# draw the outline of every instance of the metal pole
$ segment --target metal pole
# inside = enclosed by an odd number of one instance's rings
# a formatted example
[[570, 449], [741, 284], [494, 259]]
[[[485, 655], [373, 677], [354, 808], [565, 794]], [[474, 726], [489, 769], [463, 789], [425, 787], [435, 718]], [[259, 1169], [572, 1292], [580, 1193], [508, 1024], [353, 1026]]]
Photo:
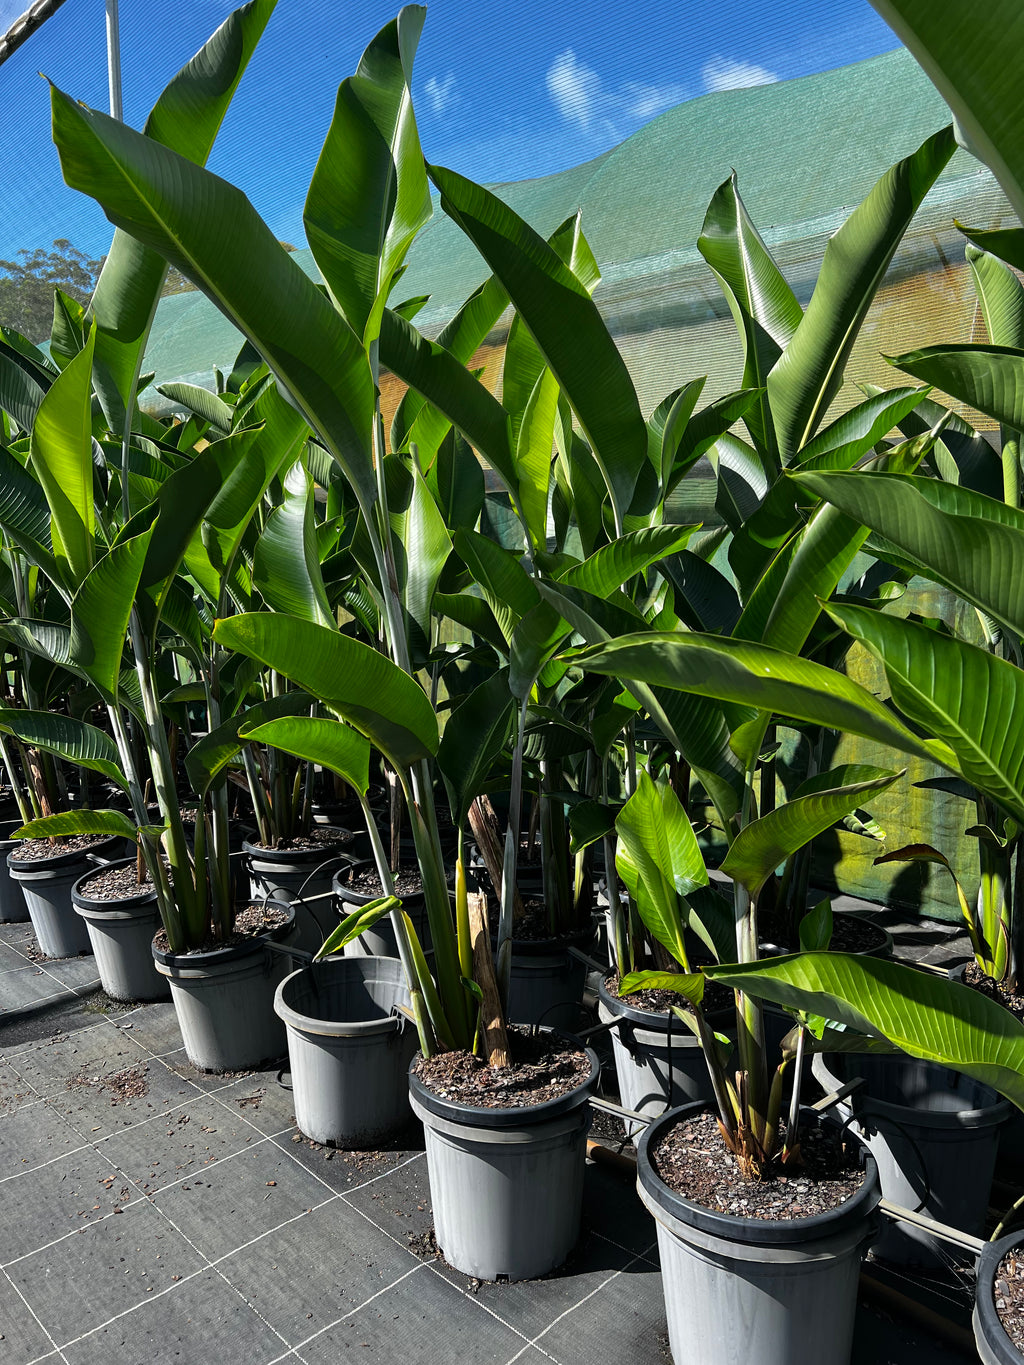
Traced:
[[123, 121], [123, 113], [118, 0], [106, 0], [106, 17], [109, 101], [111, 117], [119, 121]]

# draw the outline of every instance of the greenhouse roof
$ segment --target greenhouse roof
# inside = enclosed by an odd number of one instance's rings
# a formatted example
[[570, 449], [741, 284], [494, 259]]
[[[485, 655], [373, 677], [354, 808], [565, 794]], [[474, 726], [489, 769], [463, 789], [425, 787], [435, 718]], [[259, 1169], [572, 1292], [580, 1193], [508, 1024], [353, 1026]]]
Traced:
[[[708, 202], [716, 188], [735, 168], [744, 202], [769, 244], [777, 246], [833, 232], [884, 171], [948, 121], [947, 107], [908, 52], [900, 49], [867, 61], [786, 82], [705, 95], [670, 109], [606, 154], [557, 175], [493, 186], [495, 192], [544, 235], [577, 209], [605, 278], [597, 297], [620, 282], [656, 276], [699, 261], [695, 246]], [[159, 382], [185, 378], [209, 384], [213, 365], [229, 365], [240, 344], [236, 331], [200, 293], [187, 293], [161, 300], [146, 357]], [[401, 296], [431, 295], [417, 323], [430, 333], [441, 326], [488, 273], [468, 238], [436, 207], [435, 216], [415, 241], [401, 286]], [[965, 152], [959, 150], [932, 191], [931, 202], [962, 203], [979, 179], [990, 184], [989, 174]], [[310, 251], [302, 249], [295, 258], [310, 275], [317, 275]]]

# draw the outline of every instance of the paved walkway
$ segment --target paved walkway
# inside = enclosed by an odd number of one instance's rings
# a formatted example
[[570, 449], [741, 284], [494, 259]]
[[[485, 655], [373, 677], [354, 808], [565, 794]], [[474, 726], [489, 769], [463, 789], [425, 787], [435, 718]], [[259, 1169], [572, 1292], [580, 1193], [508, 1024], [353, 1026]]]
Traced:
[[[272, 1365], [276, 1362], [493, 1362], [497, 1365], [663, 1365], [669, 1359], [653, 1226], [627, 1176], [588, 1162], [583, 1236], [567, 1267], [547, 1279], [520, 1284], [477, 1284], [430, 1255], [431, 1211], [421, 1137], [412, 1132], [393, 1150], [344, 1154], [310, 1144], [295, 1128], [290, 1095], [274, 1070], [210, 1078], [187, 1064], [170, 1004], [119, 1008], [100, 996], [91, 957], [61, 962], [34, 962], [30, 927], [4, 924], [0, 931], [0, 1357], [4, 1365], [218, 1361], [220, 1365]], [[857, 1365], [911, 1362], [924, 1346], [935, 1365], [965, 1358], [899, 1324], [874, 1307], [862, 1305], [855, 1351]]]

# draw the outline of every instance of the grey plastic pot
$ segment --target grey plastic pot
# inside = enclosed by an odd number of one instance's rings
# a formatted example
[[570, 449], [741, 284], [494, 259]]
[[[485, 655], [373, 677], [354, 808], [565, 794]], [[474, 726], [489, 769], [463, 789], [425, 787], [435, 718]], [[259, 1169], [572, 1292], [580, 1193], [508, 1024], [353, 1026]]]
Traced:
[[[695, 1101], [709, 1102], [714, 1096], [706, 1059], [695, 1035], [671, 1012], [658, 1013], [637, 1009], [609, 992], [606, 979], [599, 986], [598, 1011], [600, 1021], [606, 1023], [616, 1018], [622, 1021], [612, 1032], [612, 1044], [621, 1104], [626, 1108], [654, 1118], [677, 1106]], [[733, 1022], [729, 1011], [708, 1021], [721, 1032]], [[635, 1137], [642, 1125], [627, 1123], [628, 1136]]]
[[[161, 923], [155, 893], [151, 885], [134, 896], [116, 901], [96, 899], [88, 895], [88, 884], [98, 873], [94, 867], [71, 886], [71, 900], [76, 913], [84, 920], [103, 989], [112, 998], [121, 1001], [155, 1001], [169, 998], [170, 990], [167, 981], [156, 970], [151, 949], [152, 940]], [[135, 858], [114, 861], [110, 867], [135, 866]]]
[[[389, 916], [385, 916], [344, 948], [344, 956], [357, 958], [366, 956], [398, 957], [398, 944]], [[357, 892], [346, 885], [346, 878], [352, 873], [372, 866], [370, 859], [341, 868], [335, 875], [331, 885], [338, 903], [338, 913], [343, 917], [351, 913], [356, 907], [367, 904], [380, 896]], [[422, 892], [402, 897], [402, 908], [410, 917], [421, 945], [426, 952], [432, 948], [424, 894]]]
[[247, 840], [242, 843], [250, 885], [250, 894], [255, 903], [269, 899], [296, 904], [296, 948], [315, 954], [336, 925], [337, 917], [330, 899], [313, 900], [314, 897], [329, 896], [332, 889], [332, 879], [340, 863], [349, 863], [353, 842], [352, 832], [341, 828], [330, 831], [338, 836], [334, 842], [326, 842], [309, 849], [268, 849]]
[[1008, 1253], [1024, 1245], [1024, 1234], [1019, 1230], [993, 1242], [986, 1242], [980, 1254], [977, 1267], [977, 1278], [975, 1302], [972, 1319], [977, 1350], [983, 1365], [1021, 1365], [1021, 1352], [1004, 1329], [995, 1305], [995, 1283], [1000, 1264]]
[[410, 1122], [408, 1070], [417, 1047], [416, 1029], [397, 1009], [411, 1004], [400, 960], [384, 957], [332, 958], [294, 972], [277, 986], [273, 1009], [285, 1023], [296, 1119], [300, 1131], [316, 1141], [343, 1148], [366, 1149], [386, 1140]]
[[698, 1102], [673, 1110], [651, 1124], [638, 1143], [638, 1193], [656, 1222], [670, 1345], [675, 1361], [691, 1360], [702, 1365], [734, 1365], [754, 1352], [759, 1365], [848, 1365], [857, 1303], [859, 1266], [876, 1231], [879, 1181], [870, 1155], [861, 1189], [835, 1210], [812, 1217], [772, 1222], [717, 1213], [678, 1195], [659, 1179], [650, 1155], [662, 1135], [682, 1118], [706, 1108]]
[[[986, 1085], [942, 1066], [901, 1055], [816, 1055], [812, 1064], [813, 1074], [831, 1092], [850, 1078], [863, 1075], [866, 1084], [835, 1110], [845, 1118], [852, 1118], [878, 1164], [883, 1197], [892, 1202], [974, 1235], [982, 1235], [998, 1145], [999, 1129], [1009, 1116], [1012, 1106]], [[953, 1251], [920, 1228], [887, 1220], [872, 1251], [878, 1257], [898, 1266], [929, 1268], [947, 1266]]]
[[17, 849], [18, 841], [9, 839], [8, 835], [25, 823], [20, 819], [12, 819], [0, 823], [0, 923], [10, 923], [23, 922], [29, 920], [29, 913], [21, 884], [12, 877], [7, 861], [7, 855]]
[[18, 859], [16, 849], [7, 855], [7, 866], [13, 881], [21, 887], [40, 950], [50, 958], [68, 958], [92, 951], [86, 924], [75, 912], [71, 897], [71, 887], [86, 872], [109, 861], [124, 845], [124, 840], [113, 838], [99, 842], [87, 851], [71, 851], [43, 859]]
[[524, 1280], [545, 1274], [565, 1261], [579, 1237], [587, 1135], [592, 1121], [589, 1100], [599, 1078], [599, 1061], [589, 1047], [590, 1072], [585, 1081], [567, 1095], [543, 1104], [513, 1109], [471, 1107], [434, 1094], [409, 1070], [412, 1110], [424, 1124], [429, 1179], [437, 1243], [450, 1265], [481, 1280]]
[[294, 934], [294, 907], [281, 906], [290, 912], [287, 920], [253, 940], [204, 952], [173, 954], [151, 945], [157, 971], [168, 980], [177, 1019], [189, 1061], [200, 1070], [216, 1072], [251, 1069], [286, 1052], [286, 1028], [273, 1009], [277, 984], [293, 970], [292, 958], [264, 947], [266, 938], [281, 944], [291, 944]]
[[510, 1022], [545, 1025], [570, 1033], [581, 1027], [581, 1002], [587, 978], [587, 964], [570, 953], [570, 947], [588, 951], [593, 942], [593, 928], [589, 927], [561, 938], [545, 940], [513, 940], [507, 1015]]

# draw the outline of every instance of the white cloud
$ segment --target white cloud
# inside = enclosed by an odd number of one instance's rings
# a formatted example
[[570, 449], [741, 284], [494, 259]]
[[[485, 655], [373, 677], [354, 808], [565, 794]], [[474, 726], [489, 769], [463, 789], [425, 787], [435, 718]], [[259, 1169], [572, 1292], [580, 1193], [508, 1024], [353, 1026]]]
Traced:
[[554, 58], [546, 74], [547, 89], [558, 111], [567, 122], [574, 123], [587, 133], [597, 128], [620, 137], [639, 121], [645, 121], [682, 100], [686, 93], [682, 86], [674, 84], [659, 86], [629, 82], [614, 91], [606, 88], [597, 72], [580, 60], [572, 49], [567, 49]]
[[706, 91], [720, 91], [775, 83], [779, 79], [778, 75], [761, 66], [749, 62], [715, 56], [703, 65], [701, 74]]
[[424, 88], [434, 114], [441, 115], [458, 99], [455, 92], [456, 80], [454, 73], [449, 71], [440, 82], [435, 76], [428, 79]]

